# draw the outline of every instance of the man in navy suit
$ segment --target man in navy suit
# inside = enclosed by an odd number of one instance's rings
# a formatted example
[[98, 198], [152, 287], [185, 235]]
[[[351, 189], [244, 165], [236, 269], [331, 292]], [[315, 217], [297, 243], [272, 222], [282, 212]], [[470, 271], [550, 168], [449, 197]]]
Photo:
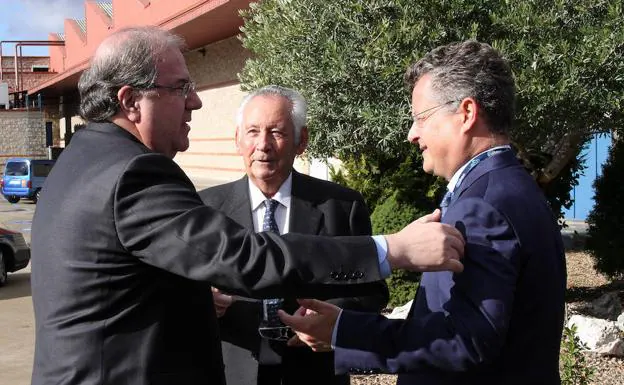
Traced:
[[303, 310], [292, 316], [281, 313], [283, 321], [299, 331], [299, 338], [314, 348], [322, 341], [330, 341], [335, 350], [336, 372], [374, 373], [379, 372], [399, 373], [398, 384], [550, 384], [560, 384], [558, 363], [560, 342], [564, 318], [564, 298], [566, 278], [564, 250], [556, 221], [544, 197], [535, 182], [518, 161], [508, 143], [514, 114], [515, 88], [511, 70], [507, 62], [489, 45], [470, 40], [436, 48], [407, 70], [405, 78], [412, 92], [412, 108], [414, 121], [407, 138], [422, 150], [424, 171], [446, 178], [449, 188], [442, 202], [442, 222], [452, 224], [465, 233], [466, 243], [463, 273], [424, 273], [418, 292], [407, 320], [389, 320], [382, 316], [339, 309], [333, 305], [313, 300], [299, 301], [308, 312], [317, 312], [316, 317], [305, 317]]

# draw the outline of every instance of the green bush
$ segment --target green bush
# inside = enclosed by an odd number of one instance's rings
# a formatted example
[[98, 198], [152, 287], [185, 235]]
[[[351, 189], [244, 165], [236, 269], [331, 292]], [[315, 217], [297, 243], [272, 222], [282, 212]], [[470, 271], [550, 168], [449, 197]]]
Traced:
[[597, 270], [612, 278], [624, 277], [624, 258], [622, 254], [624, 247], [624, 239], [621, 235], [621, 227], [624, 222], [624, 185], [621, 180], [624, 173], [624, 140], [615, 140], [609, 152], [608, 158], [602, 169], [602, 174], [594, 182], [594, 196], [595, 204], [587, 219], [589, 226], [588, 230], [587, 247], [595, 262], [595, 266]]
[[[426, 213], [425, 211], [417, 209], [412, 205], [405, 202], [401, 202], [398, 198], [398, 192], [395, 192], [388, 198], [378, 204], [372, 214], [371, 219], [373, 227], [373, 233], [378, 234], [392, 233], [398, 231], [417, 218]], [[387, 280], [390, 296], [389, 307], [394, 307], [402, 305], [414, 298], [417, 290], [421, 274], [402, 270], [398, 270], [393, 272]]]
[[399, 192], [395, 192], [395, 193], [376, 206], [371, 216], [371, 220], [374, 234], [385, 234], [397, 232], [411, 222], [424, 214], [424, 212], [407, 203], [400, 202], [397, 197]]
[[390, 298], [388, 304], [388, 308], [394, 308], [405, 304], [409, 301], [414, 299], [418, 288], [421, 275], [420, 273], [406, 271], [404, 270], [398, 270], [393, 272], [391, 276], [385, 280], [389, 288]]
[[589, 366], [582, 351], [586, 348], [576, 335], [576, 326], [573, 325], [571, 328], [565, 327], [563, 333], [563, 338], [561, 344], [560, 365], [561, 385], [586, 385], [590, 384], [595, 370]]
[[[375, 156], [369, 155], [350, 156], [343, 160], [342, 168], [338, 170], [332, 169], [332, 180], [361, 192], [372, 213], [371, 218], [374, 234], [386, 234], [398, 231], [417, 218], [432, 211], [436, 206], [444, 182], [435, 177], [422, 173], [420, 153], [413, 147], [406, 157], [402, 158], [381, 153]], [[387, 280], [390, 293], [389, 307], [395, 307], [404, 304], [414, 298], [420, 277], [420, 273], [404, 271], [395, 271]]]

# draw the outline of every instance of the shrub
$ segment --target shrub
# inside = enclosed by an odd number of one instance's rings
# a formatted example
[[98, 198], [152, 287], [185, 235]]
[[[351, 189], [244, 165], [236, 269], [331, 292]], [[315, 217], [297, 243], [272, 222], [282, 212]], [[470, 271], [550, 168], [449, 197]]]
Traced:
[[603, 166], [602, 173], [594, 182], [595, 204], [587, 219], [589, 226], [588, 230], [587, 247], [594, 259], [597, 270], [612, 278], [624, 276], [624, 239], [621, 235], [621, 227], [624, 222], [624, 207], [622, 203], [624, 196], [624, 185], [621, 180], [621, 176], [624, 175], [624, 140], [615, 140], [609, 151], [608, 159]]
[[584, 345], [576, 335], [576, 326], [573, 324], [571, 328], [565, 327], [563, 333], [563, 338], [561, 344], [560, 367], [561, 385], [585, 385], [590, 384], [595, 370], [589, 366], [582, 351], [586, 349]]
[[[401, 202], [398, 198], [398, 192], [394, 192], [390, 197], [379, 203], [371, 215], [371, 219], [373, 227], [373, 233], [378, 234], [392, 233], [398, 231], [415, 219], [426, 213], [425, 211], [419, 210], [412, 205], [405, 202]], [[390, 296], [389, 307], [396, 307], [404, 304], [415, 297], [416, 292], [420, 278], [420, 273], [399, 270], [394, 272], [387, 280]]]
[[[433, 176], [421, 172], [421, 153], [413, 146], [407, 156], [403, 158], [380, 153], [375, 156], [369, 155], [351, 156], [344, 160], [341, 170], [332, 169], [332, 180], [352, 188], [361, 192], [372, 212], [371, 218], [374, 234], [384, 234], [398, 231], [417, 218], [432, 211], [437, 205], [446, 182]], [[387, 279], [390, 295], [389, 307], [395, 307], [401, 305], [414, 298], [420, 277], [420, 273], [404, 271], [396, 271]]]

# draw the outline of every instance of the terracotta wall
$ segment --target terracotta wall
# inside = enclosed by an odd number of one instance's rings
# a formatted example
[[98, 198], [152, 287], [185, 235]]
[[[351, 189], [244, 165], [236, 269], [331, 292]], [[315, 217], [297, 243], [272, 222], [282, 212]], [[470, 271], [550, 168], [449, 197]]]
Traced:
[[[113, 14], [112, 20], [94, 1], [85, 1], [85, 18], [87, 27], [85, 32], [74, 19], [66, 19], [64, 23], [64, 32], [65, 48], [51, 47], [50, 52], [52, 67], [60, 73], [85, 64], [93, 54], [99, 43], [108, 35], [114, 31], [125, 27], [139, 25], [158, 25], [168, 29], [173, 28], [216, 7], [228, 2], [228, 0], [149, 0], [112, 0]], [[58, 36], [51, 34], [50, 39], [57, 40]]]

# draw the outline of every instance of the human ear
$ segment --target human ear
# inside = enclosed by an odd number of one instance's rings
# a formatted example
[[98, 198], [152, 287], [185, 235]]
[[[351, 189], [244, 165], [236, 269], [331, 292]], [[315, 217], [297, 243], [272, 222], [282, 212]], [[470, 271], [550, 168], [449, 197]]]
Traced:
[[470, 97], [464, 99], [460, 102], [459, 111], [462, 117], [462, 131], [466, 132], [472, 128], [475, 124], [480, 113], [480, 109], [475, 99]]
[[127, 119], [135, 123], [140, 121], [140, 104], [139, 102], [140, 96], [133, 87], [126, 85], [122, 86], [117, 93], [117, 97], [119, 102], [121, 112], [127, 117]]
[[301, 128], [299, 142], [297, 146], [297, 152], [296, 150], [297, 155], [301, 155], [305, 150], [307, 148], [309, 137], [308, 133], [307, 126], [304, 126]]
[[235, 146], [237, 151], [239, 155], [243, 155], [242, 154], [239, 143], [239, 134], [240, 128], [241, 127], [237, 126], [235, 132]]

